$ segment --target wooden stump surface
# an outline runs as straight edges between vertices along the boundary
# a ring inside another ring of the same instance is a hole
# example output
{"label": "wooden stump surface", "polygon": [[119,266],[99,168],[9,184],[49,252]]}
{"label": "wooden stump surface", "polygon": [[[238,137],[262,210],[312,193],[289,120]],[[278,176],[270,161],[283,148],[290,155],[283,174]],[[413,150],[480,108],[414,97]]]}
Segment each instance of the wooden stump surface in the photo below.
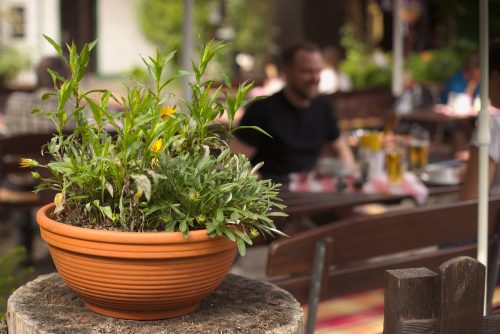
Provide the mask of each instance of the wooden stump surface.
{"label": "wooden stump surface", "polygon": [[219,288],[201,303],[200,307],[193,313],[177,318],[155,321],[135,321],[112,318],[93,313],[84,308],[83,300],[73,293],[56,273],[41,276],[16,290],[8,301],[6,317],[9,333],[23,334],[54,333],[110,333],[137,334],[146,333],[157,334],[166,333],[170,334],[199,333],[229,334],[234,333],[243,334],[265,333],[288,334],[303,333],[303,310],[291,294],[271,284],[235,275],[229,274]]}

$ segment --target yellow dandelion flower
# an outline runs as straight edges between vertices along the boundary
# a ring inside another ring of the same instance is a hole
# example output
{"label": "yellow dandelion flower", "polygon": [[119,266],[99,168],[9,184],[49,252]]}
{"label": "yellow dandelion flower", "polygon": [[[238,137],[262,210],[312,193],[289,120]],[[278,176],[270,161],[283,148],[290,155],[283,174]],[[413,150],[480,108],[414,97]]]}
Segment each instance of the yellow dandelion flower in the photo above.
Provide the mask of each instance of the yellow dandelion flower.
{"label": "yellow dandelion flower", "polygon": [[20,166],[23,168],[31,168],[39,166],[39,164],[36,160],[27,158],[21,158],[20,161]]}
{"label": "yellow dandelion flower", "polygon": [[176,111],[176,106],[172,107],[173,106],[162,106],[160,110],[160,114],[161,118],[165,121],[169,119]]}
{"label": "yellow dandelion flower", "polygon": [[62,193],[57,193],[54,198],[54,203],[56,207],[58,207],[62,205],[64,201],[64,198]]}
{"label": "yellow dandelion flower", "polygon": [[160,137],[159,139],[155,140],[151,146],[151,151],[156,153],[162,150],[163,146],[163,141]]}

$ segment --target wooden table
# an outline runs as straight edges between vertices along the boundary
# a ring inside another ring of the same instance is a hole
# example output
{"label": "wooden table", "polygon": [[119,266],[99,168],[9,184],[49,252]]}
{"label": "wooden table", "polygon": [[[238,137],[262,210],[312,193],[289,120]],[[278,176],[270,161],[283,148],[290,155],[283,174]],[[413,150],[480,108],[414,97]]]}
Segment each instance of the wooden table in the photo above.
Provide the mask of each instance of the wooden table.
{"label": "wooden table", "polygon": [[[339,219],[354,215],[352,209],[358,205],[374,203],[391,204],[399,203],[404,199],[413,198],[409,195],[405,194],[364,194],[360,192],[296,192],[282,191],[279,196],[283,201],[286,206],[285,212],[289,215],[284,221],[278,221],[278,224],[285,224],[284,228],[290,228],[290,233],[317,226],[310,218],[312,215],[331,215]],[[439,186],[429,187],[429,196],[447,195],[457,193],[460,189],[460,185],[454,185],[450,186]]]}
{"label": "wooden table", "polygon": [[[348,210],[357,205],[373,203],[384,203],[386,204],[397,203],[404,199],[411,198],[411,196],[406,194],[364,194],[360,192],[322,192],[318,193],[310,192],[294,192],[282,191],[279,196],[287,207],[284,211],[291,216],[303,216],[320,213],[338,211]],[[453,185],[451,186],[437,186],[429,187],[429,196],[455,193],[459,191],[460,185]]]}

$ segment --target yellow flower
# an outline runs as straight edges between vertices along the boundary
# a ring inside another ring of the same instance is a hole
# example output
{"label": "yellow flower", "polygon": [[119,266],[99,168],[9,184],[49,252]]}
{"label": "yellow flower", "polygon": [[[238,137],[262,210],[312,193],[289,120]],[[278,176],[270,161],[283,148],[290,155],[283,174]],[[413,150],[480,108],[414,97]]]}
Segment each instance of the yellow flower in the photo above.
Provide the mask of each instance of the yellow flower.
{"label": "yellow flower", "polygon": [[162,106],[160,110],[160,114],[161,118],[165,121],[169,119],[176,111],[176,107],[168,106]]}
{"label": "yellow flower", "polygon": [[139,187],[136,193],[133,198],[134,202],[134,204],[137,204],[142,196],[143,192],[144,191],[140,188]]}
{"label": "yellow flower", "polygon": [[63,202],[64,202],[64,198],[62,193],[57,193],[54,198],[54,203],[56,207],[58,207],[62,206]]}
{"label": "yellow flower", "polygon": [[192,201],[197,201],[199,198],[199,193],[196,191],[191,191],[189,194],[189,199]]}
{"label": "yellow flower", "polygon": [[160,151],[163,147],[163,142],[161,138],[160,138],[156,140],[155,140],[151,146],[151,151],[156,153]]}
{"label": "yellow flower", "polygon": [[254,238],[260,235],[259,231],[257,229],[253,228],[250,231],[250,237],[253,238]]}
{"label": "yellow flower", "polygon": [[23,168],[30,168],[39,166],[39,163],[35,160],[27,158],[21,158],[20,161],[20,166]]}

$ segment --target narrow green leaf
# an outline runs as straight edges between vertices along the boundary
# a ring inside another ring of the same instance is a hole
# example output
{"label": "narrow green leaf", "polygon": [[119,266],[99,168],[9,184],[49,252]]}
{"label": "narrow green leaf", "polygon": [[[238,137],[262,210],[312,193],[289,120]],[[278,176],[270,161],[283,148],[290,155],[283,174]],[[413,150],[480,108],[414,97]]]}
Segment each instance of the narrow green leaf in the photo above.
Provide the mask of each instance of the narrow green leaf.
{"label": "narrow green leaf", "polygon": [[245,256],[246,252],[246,248],[245,244],[242,239],[237,239],[237,241],[236,241],[239,253],[241,256]]}
{"label": "narrow green leaf", "polygon": [[46,35],[44,33],[43,36],[53,47],[60,56],[63,56],[63,53],[61,48],[53,39]]}

